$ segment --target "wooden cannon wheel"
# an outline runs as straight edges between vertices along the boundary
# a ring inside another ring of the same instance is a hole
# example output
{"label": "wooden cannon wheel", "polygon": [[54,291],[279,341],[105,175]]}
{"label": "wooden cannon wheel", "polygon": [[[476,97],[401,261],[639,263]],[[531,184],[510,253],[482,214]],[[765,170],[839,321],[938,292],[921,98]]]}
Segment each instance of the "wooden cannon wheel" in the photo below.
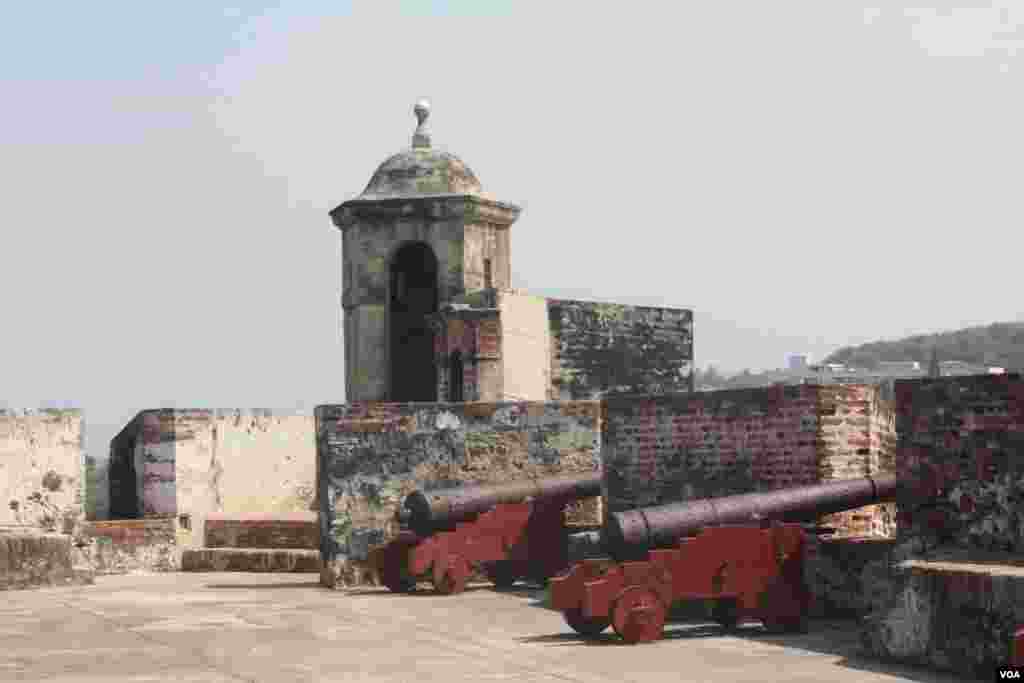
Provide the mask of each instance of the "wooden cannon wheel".
{"label": "wooden cannon wheel", "polygon": [[382,582],[390,591],[398,593],[406,593],[413,592],[416,587],[416,582],[415,578],[401,572],[388,569],[382,573],[381,578]]}
{"label": "wooden cannon wheel", "polygon": [[408,564],[408,548],[402,545],[394,544],[381,549],[373,559],[376,566],[381,583],[394,593],[406,593],[414,591],[416,587],[416,578],[409,573]]}
{"label": "wooden cannon wheel", "polygon": [[784,580],[780,578],[771,583],[767,589],[758,597],[761,610],[761,619],[767,632],[775,634],[782,633],[802,633],[808,630],[807,618],[805,612],[806,606],[797,588],[789,584]]}
{"label": "wooden cannon wheel", "polygon": [[580,608],[574,608],[563,611],[563,616],[567,624],[577,632],[585,636],[591,637],[599,635],[602,632],[611,624],[611,619],[607,617],[588,617],[584,616]]}
{"label": "wooden cannon wheel", "polygon": [[443,560],[435,562],[433,570],[432,582],[437,592],[447,595],[464,592],[470,573],[470,568],[468,563],[461,555],[449,554]]}
{"label": "wooden cannon wheel", "polygon": [[612,607],[612,626],[616,633],[629,643],[650,642],[661,638],[667,612],[665,605],[655,591],[645,586],[632,586],[621,591],[614,601]]}

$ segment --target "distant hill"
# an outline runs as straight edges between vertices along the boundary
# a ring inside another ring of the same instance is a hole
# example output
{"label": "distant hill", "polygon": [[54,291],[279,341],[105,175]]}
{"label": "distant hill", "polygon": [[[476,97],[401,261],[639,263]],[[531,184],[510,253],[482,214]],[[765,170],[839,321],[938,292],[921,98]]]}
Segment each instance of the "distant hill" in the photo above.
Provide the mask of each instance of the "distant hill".
{"label": "distant hill", "polygon": [[918,335],[892,341],[878,341],[851,347],[845,347],[828,356],[822,363],[837,363],[871,370],[876,369],[879,361],[920,361],[925,368],[931,358],[932,348],[936,349],[940,361],[961,361],[977,365],[1003,367],[1009,370],[1024,371],[1024,322],[1001,323],[927,335]]}

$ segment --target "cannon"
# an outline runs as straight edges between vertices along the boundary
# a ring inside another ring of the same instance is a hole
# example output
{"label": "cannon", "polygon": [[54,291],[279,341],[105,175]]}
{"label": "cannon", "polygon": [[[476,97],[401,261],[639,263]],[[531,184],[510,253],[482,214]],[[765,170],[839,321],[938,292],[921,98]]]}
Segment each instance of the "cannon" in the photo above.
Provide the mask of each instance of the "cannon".
{"label": "cannon", "polygon": [[610,558],[585,560],[572,566],[567,573],[549,579],[551,606],[561,611],[568,625],[583,636],[597,636],[609,626],[629,644],[660,639],[671,605],[688,600],[706,600],[712,605],[711,618],[729,629],[746,620],[760,620],[770,632],[804,631],[811,597],[804,578],[804,556],[807,534],[822,531],[804,524],[822,515],[895,499],[901,482],[893,477],[866,477],[803,487],[682,502],[609,514],[603,533],[603,544]]}
{"label": "cannon", "polygon": [[542,582],[569,567],[568,544],[569,529],[563,520],[567,503],[601,494],[601,477],[596,475],[564,476],[517,481],[504,484],[474,485],[430,491],[415,491],[408,495],[395,515],[402,531],[375,554],[373,561],[383,584],[395,592],[411,592],[419,580],[430,580],[439,593],[452,594],[463,591],[474,569],[480,569],[498,588],[506,588],[521,578]]}

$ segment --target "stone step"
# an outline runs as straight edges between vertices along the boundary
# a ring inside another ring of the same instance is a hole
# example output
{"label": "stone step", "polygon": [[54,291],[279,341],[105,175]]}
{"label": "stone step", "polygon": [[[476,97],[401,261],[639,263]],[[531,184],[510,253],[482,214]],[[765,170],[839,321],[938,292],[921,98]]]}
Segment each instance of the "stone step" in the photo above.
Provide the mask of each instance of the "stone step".
{"label": "stone step", "polygon": [[205,548],[252,548],[256,549],[279,548],[315,550],[319,548],[319,528],[317,512],[300,512],[298,513],[256,513],[234,514],[213,514],[206,517],[203,543]]}
{"label": "stone step", "polygon": [[319,573],[321,569],[320,552],[316,550],[285,548],[195,548],[182,550],[181,571],[199,571],[272,572],[290,572]]}

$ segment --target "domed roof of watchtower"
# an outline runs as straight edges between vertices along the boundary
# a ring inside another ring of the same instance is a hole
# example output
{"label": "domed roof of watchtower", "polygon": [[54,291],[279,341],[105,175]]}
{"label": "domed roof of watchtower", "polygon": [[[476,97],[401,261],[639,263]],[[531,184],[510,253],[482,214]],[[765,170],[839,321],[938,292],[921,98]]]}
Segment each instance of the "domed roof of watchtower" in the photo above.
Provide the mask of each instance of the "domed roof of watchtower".
{"label": "domed roof of watchtower", "polygon": [[390,157],[379,166],[363,192],[355,199],[366,200],[444,195],[454,194],[484,196],[480,182],[470,168],[455,155],[432,147],[428,124],[430,103],[420,100],[413,109],[419,123],[412,138],[412,147]]}

